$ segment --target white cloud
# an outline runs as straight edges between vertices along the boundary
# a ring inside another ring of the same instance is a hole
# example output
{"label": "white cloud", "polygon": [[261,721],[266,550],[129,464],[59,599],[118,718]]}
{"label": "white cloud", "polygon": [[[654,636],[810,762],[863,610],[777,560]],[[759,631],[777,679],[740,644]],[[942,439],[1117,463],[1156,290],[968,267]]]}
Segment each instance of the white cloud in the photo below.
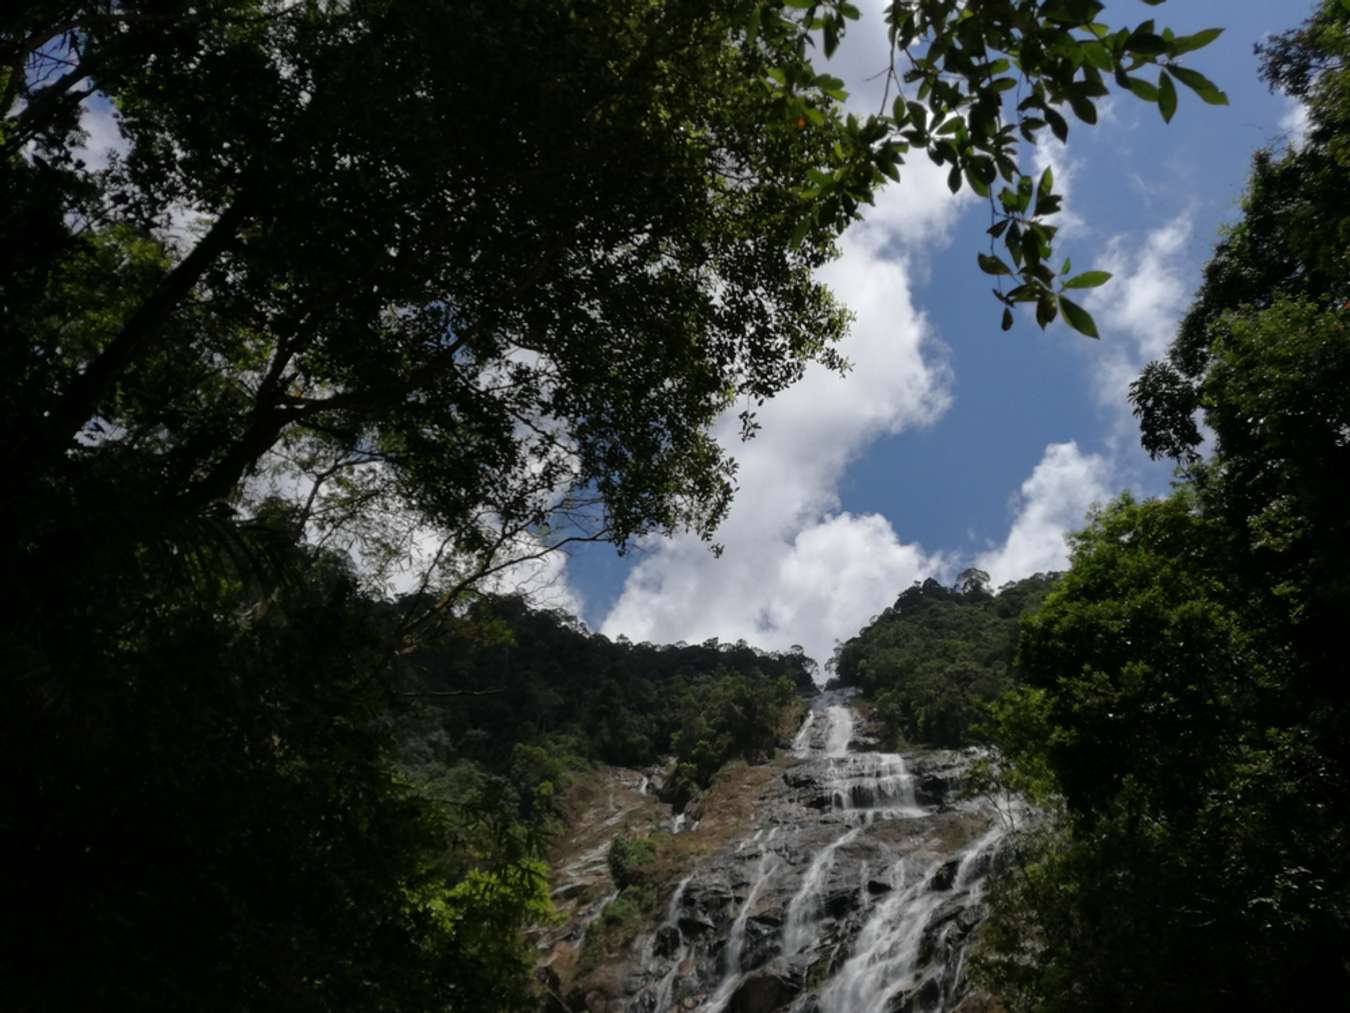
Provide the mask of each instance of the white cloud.
{"label": "white cloud", "polygon": [[1289,146],[1296,150],[1300,150],[1305,146],[1311,125],[1309,109],[1306,104],[1296,99],[1290,98],[1288,108],[1279,123],[1280,130],[1284,132],[1288,139]]}
{"label": "white cloud", "polygon": [[96,95],[85,99],[81,105],[80,126],[85,135],[83,143],[75,147],[74,154],[84,161],[89,170],[100,171],[107,168],[112,157],[125,155],[129,149],[129,144],[122,132],[110,102],[103,95]]}
{"label": "white cloud", "polygon": [[1068,155],[1068,147],[1052,135],[1043,132],[1031,154],[1036,181],[1040,180],[1042,174],[1048,167],[1051,171],[1055,190],[1062,197],[1061,212],[1049,219],[1050,223],[1058,227],[1060,240],[1082,234],[1088,228],[1085,220],[1073,210],[1070,202],[1073,183],[1080,167],[1079,162]]}
{"label": "white cloud", "polygon": [[[846,377],[813,367],[802,381],[759,410],[760,432],[750,443],[740,444],[734,412],[717,426],[718,441],[739,460],[738,493],[729,515],[716,537],[726,550],[716,559],[698,539],[681,537],[644,546],[649,555],[630,572],[620,597],[602,624],[603,633],[653,641],[742,639],[773,650],[800,644],[821,663],[830,657],[835,639],[848,637],[914,580],[946,565],[944,559],[901,542],[885,517],[840,512],[839,483],[847,466],[875,439],[932,423],[951,406],[950,377],[942,344],[912,299],[910,250],[945,241],[965,199],[952,197],[946,186],[945,172],[920,154],[902,169],[902,183],[887,188],[841,241],[841,258],[821,271],[821,277],[857,317],[840,350],[854,366]],[[853,28],[829,70],[849,82],[851,110],[864,113],[880,108],[888,50],[882,25],[866,22]],[[866,16],[876,22],[882,3],[871,0]]]}
{"label": "white cloud", "polygon": [[[958,569],[956,557],[904,542],[886,517],[841,511],[839,484],[848,465],[875,439],[931,424],[952,405],[951,380],[943,345],[911,296],[912,279],[923,263],[910,252],[947,241],[958,213],[976,199],[949,195],[945,172],[919,153],[902,170],[902,184],[889,187],[842,240],[843,257],[820,274],[857,318],[841,350],[855,366],[845,378],[816,369],[760,411],[761,432],[750,444],[738,445],[734,415],[722,421],[717,437],[740,462],[738,495],[716,539],[726,547],[720,559],[691,537],[649,542],[600,628],[607,635],[654,641],[744,640],[773,650],[800,644],[821,663],[829,658],[836,639],[846,639],[917,578],[950,579]],[[982,554],[977,561],[1000,581],[1066,565],[1065,532],[1081,526],[1088,506],[1109,496],[1109,468],[1104,460],[1069,443],[1052,445],[1022,488],[1006,545]],[[884,30],[865,22],[852,30],[830,70],[850,84],[850,107],[861,114],[880,108],[888,53]],[[1038,153],[1042,165],[1053,163],[1062,190],[1072,183],[1075,167],[1061,147],[1046,145]],[[1151,284],[1154,261],[1169,249],[1161,240],[1151,256],[1128,262],[1123,245],[1115,253],[1125,267],[1140,275],[1139,286]],[[1147,292],[1132,285],[1120,317],[1143,325]],[[1070,230],[1081,224],[1070,211],[1059,223]],[[867,16],[878,17],[882,0],[869,0]]]}
{"label": "white cloud", "polygon": [[975,565],[989,573],[994,586],[1035,573],[1065,569],[1068,561],[1068,550],[1064,535],[1083,526],[1085,516],[1090,507],[1109,498],[1113,492],[1111,468],[1102,456],[1082,453],[1075,442],[1048,445],[1042,458],[1015,498],[1016,515],[1005,544],[978,556]]}
{"label": "white cloud", "polygon": [[[653,641],[739,639],[777,650],[798,642],[818,661],[828,660],[836,639],[847,638],[916,579],[953,574],[955,558],[903,542],[886,517],[840,512],[839,484],[846,468],[874,439],[931,424],[951,406],[951,379],[940,340],[912,300],[912,248],[946,241],[968,195],[954,199],[946,188],[946,173],[920,153],[841,242],[843,256],[820,274],[857,318],[842,350],[855,367],[846,378],[816,370],[759,412],[763,430],[750,444],[736,446],[733,417],[718,427],[719,439],[739,460],[739,494],[717,538],[726,548],[718,559],[689,536],[646,545],[649,555],[630,572],[621,595],[602,624],[603,633]],[[1080,525],[1086,504],[1102,497],[1099,462],[1069,449],[1053,449],[1023,489],[1024,507],[1005,548],[988,556],[1001,578],[1063,562],[1063,530]],[[850,106],[861,113],[880,108],[888,52],[883,31],[853,30],[830,69],[851,84]],[[1047,150],[1060,160],[1061,185],[1071,180],[1072,168],[1059,151]],[[1074,486],[1071,464],[1092,481]],[[877,16],[882,4],[872,0],[867,14]]]}
{"label": "white cloud", "polygon": [[1190,216],[1185,214],[1147,234],[1142,243],[1133,244],[1125,237],[1117,237],[1110,242],[1100,265],[1115,276],[1104,286],[1093,291],[1084,302],[1095,318],[1103,341],[1091,350],[1097,357],[1091,366],[1095,391],[1100,402],[1115,414],[1113,438],[1117,441],[1134,442],[1138,430],[1128,407],[1128,387],[1146,363],[1165,355],[1192,296],[1193,269],[1187,248],[1192,229]]}
{"label": "white cloud", "polygon": [[945,568],[945,560],[927,555],[919,546],[902,544],[885,517],[844,513],[823,517],[786,536],[759,539],[742,537],[730,542],[721,560],[711,561],[705,548],[691,539],[679,539],[633,570],[620,599],[604,623],[603,633],[624,634],[635,640],[701,641],[714,636],[729,642],[741,639],[774,650],[801,643],[809,655],[823,664],[830,657],[835,640],[852,636],[868,619],[914,581]]}
{"label": "white cloud", "polygon": [[737,444],[734,414],[718,425],[718,437],[739,461],[739,492],[717,539],[726,547],[720,560],[695,539],[687,536],[647,546],[651,554],[630,573],[622,594],[602,626],[603,633],[660,641],[742,638],[765,647],[782,649],[799,642],[819,662],[828,659],[835,637],[847,637],[910,582],[941,564],[917,546],[903,546],[885,518],[839,513],[838,484],[846,467],[871,440],[935,421],[951,404],[942,346],[911,300],[906,261],[882,256],[874,231],[846,236],[843,257],[821,274],[858,318],[841,349],[854,365],[847,377],[812,368],[803,380],[760,410],[761,433],[748,444]]}

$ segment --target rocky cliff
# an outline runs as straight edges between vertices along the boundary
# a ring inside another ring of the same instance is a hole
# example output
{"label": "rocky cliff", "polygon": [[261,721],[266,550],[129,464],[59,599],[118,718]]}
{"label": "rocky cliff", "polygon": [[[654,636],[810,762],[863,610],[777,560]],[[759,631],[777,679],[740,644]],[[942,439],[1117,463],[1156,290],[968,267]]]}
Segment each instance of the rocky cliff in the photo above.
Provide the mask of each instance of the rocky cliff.
{"label": "rocky cliff", "polygon": [[[706,1013],[882,1013],[954,1010],[976,1004],[962,970],[967,944],[981,916],[982,882],[1003,834],[993,810],[958,796],[972,754],[941,751],[894,754],[868,750],[854,707],[840,694],[824,694],[814,702],[790,752],[771,764],[729,770],[681,821],[648,792],[652,773],[610,771],[616,794],[594,802],[577,822],[559,859],[555,895],[567,921],[539,938],[552,1013],[666,1013],[678,1010]],[[619,834],[642,841],[644,863],[620,892],[604,859],[611,840]]]}

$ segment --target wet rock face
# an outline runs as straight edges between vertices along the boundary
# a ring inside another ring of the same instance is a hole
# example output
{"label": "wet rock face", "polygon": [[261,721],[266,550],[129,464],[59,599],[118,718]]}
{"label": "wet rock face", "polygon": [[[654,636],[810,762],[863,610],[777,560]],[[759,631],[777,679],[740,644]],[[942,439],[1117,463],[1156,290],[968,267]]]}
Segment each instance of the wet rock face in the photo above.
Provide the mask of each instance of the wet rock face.
{"label": "wet rock face", "polygon": [[800,987],[789,978],[770,973],[757,973],[746,978],[732,996],[727,1007],[727,1013],[772,1013],[785,1007],[800,991]]}
{"label": "wet rock face", "polygon": [[962,975],[964,949],[981,916],[981,885],[1000,834],[991,812],[958,798],[971,753],[929,752],[907,756],[864,751],[856,714],[838,693],[819,697],[794,745],[794,760],[780,775],[765,780],[740,838],[703,856],[666,900],[661,921],[630,947],[622,966],[603,969],[614,986],[586,997],[586,1009],[603,998],[605,1013],[776,1013],[953,1012],[970,991]]}

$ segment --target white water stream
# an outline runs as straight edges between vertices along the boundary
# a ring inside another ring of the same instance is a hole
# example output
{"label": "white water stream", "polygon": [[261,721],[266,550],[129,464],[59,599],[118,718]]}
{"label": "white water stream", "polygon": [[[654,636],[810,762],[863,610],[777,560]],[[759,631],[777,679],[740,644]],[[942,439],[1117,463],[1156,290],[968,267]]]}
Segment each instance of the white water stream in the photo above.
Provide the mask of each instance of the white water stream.
{"label": "white water stream", "polygon": [[825,740],[825,752],[828,757],[844,757],[847,753],[849,744],[853,738],[855,723],[853,711],[849,707],[842,705],[835,705],[828,708],[826,712],[828,724]]}
{"label": "white water stream", "polygon": [[733,923],[723,954],[723,979],[713,996],[703,1008],[709,1013],[720,1013],[731,999],[745,977],[741,969],[741,962],[748,920],[762,891],[779,866],[781,858],[769,846],[782,828],[776,825],[764,837],[754,879]]}
{"label": "white water stream", "polygon": [[[918,986],[920,948],[933,916],[944,903],[961,892],[971,888],[972,869],[1003,835],[1003,827],[998,824],[962,853],[950,890],[935,889],[934,878],[946,861],[938,861],[877,906],[854,943],[853,954],[820,995],[820,1013],[885,1013],[894,997]],[[903,858],[895,871],[903,883],[909,870]]]}
{"label": "white water stream", "polygon": [[[809,1009],[816,1013],[884,1013],[901,997],[922,986],[926,1002],[935,986],[944,1011],[958,1000],[967,926],[958,925],[957,915],[979,899],[985,858],[1003,834],[998,825],[957,853],[933,849],[935,831],[965,833],[971,817],[947,806],[924,806],[917,801],[914,776],[901,754],[849,750],[859,731],[856,713],[836,695],[819,699],[791,741],[795,763],[784,776],[789,793],[767,796],[775,807],[772,827],[761,825],[708,865],[706,887],[698,869],[677,884],[660,931],[645,944],[644,962],[656,976],[629,1013],[676,1013],[695,1005],[698,1013],[724,1013],[746,1002],[764,1002],[774,988],[787,988],[773,1010]],[[815,992],[795,992],[836,946],[846,947],[836,971]],[[732,909],[716,899],[730,870],[739,900]],[[883,827],[879,821],[931,821],[913,829]],[[687,902],[691,936],[679,930],[679,908]],[[781,918],[780,936],[773,938],[773,918]],[[685,829],[685,819],[675,819],[673,830]]]}
{"label": "white water stream", "polygon": [[792,955],[808,945],[816,933],[823,884],[833,864],[837,852],[860,834],[864,828],[860,826],[846,832],[816,855],[803,877],[802,884],[788,905],[784,924],[783,949],[785,954]]}
{"label": "white water stream", "polygon": [[[688,885],[693,877],[691,873],[685,876],[678,884],[668,904],[662,928],[669,927],[675,928],[679,940],[675,953],[671,955],[671,966],[656,987],[654,1010],[669,1010],[672,1005],[671,1001],[675,979],[688,953],[687,943],[678,928],[678,912]],[[654,934],[648,942],[648,959],[651,958],[658,936]]]}

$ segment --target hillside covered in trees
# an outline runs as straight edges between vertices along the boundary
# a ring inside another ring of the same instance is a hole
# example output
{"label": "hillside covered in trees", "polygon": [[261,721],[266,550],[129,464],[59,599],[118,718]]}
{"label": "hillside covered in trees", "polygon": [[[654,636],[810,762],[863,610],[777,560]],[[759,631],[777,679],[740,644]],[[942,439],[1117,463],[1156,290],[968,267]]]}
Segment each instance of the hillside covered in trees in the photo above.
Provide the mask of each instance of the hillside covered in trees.
{"label": "hillside covered in trees", "polygon": [[421,648],[404,660],[405,706],[399,720],[403,762],[429,775],[464,762],[486,772],[509,772],[530,756],[554,766],[556,782],[567,767],[593,762],[649,768],[673,759],[676,765],[664,791],[677,810],[730,759],[764,762],[786,740],[803,698],[815,694],[815,662],[799,652],[772,654],[741,644],[662,645],[634,644],[590,633],[566,612],[534,610],[518,598],[484,598],[468,611],[461,628],[474,634]]}
{"label": "hillside covered in trees", "polygon": [[[941,165],[947,186],[990,201],[988,273],[1006,330],[1021,307],[1096,336],[1075,292],[1105,283],[1106,272],[1057,270],[1054,173],[1027,169],[1036,144],[1096,123],[1103,99],[1128,93],[1173,118],[1178,83],[1211,105],[1227,97],[1183,60],[1218,34],[1104,24],[1097,0],[892,3],[886,109],[860,118],[823,64],[860,10],[844,0],[537,1],[35,0],[0,12],[0,601],[0,966],[6,1007],[22,1010],[531,1012],[539,1006],[526,930],[552,919],[547,844],[560,833],[559,788],[586,765],[673,763],[661,791],[676,810],[740,760],[770,781],[814,669],[800,652],[612,642],[492,589],[528,564],[582,542],[631,545],[682,532],[712,542],[736,489],[736,462],[715,431],[730,416],[749,439],[758,407],[817,368],[843,373],[848,311],[820,279],[846,230],[913,156]],[[865,690],[887,736],[909,742],[964,743],[983,724],[999,748],[986,776],[1039,806],[994,894],[981,973],[1011,1011],[1276,1009],[1303,992],[1348,998],[1350,746],[1341,627],[1350,609],[1350,411],[1347,6],[1324,0],[1311,25],[1265,46],[1269,80],[1305,104],[1312,127],[1302,148],[1258,156],[1242,219],[1226,234],[1167,359],[1148,368],[1132,391],[1147,450],[1178,462],[1174,496],[1108,505],[1076,539],[1072,572],[1004,587],[920,585],[840,649],[835,677]],[[117,125],[116,149],[94,160],[83,124],[96,111]],[[821,761],[845,759],[821,730]]]}
{"label": "hillside covered in trees", "polygon": [[1018,683],[1014,660],[1022,619],[1039,606],[1056,579],[1053,575],[1039,575],[1005,585],[995,594],[989,590],[987,574],[969,569],[949,589],[931,578],[904,591],[895,602],[855,635],[839,646],[832,661],[835,685],[860,689],[866,696],[888,746],[906,743],[946,746],[964,746],[974,740],[973,727],[985,716],[985,706]]}
{"label": "hillside covered in trees", "polygon": [[1146,449],[1176,460],[1178,480],[1171,496],[1142,502],[1126,494],[1099,511],[1073,541],[1072,567],[1024,626],[1016,663],[1027,684],[995,703],[1002,785],[1037,800],[1048,816],[1023,834],[994,905],[984,972],[1012,1010],[1275,1010],[1309,1001],[1340,1009],[1350,1003],[1350,720],[1350,674],[1338,640],[1350,608],[1350,334],[1350,8],[1328,0],[1303,28],[1267,41],[1262,48],[1268,81],[1306,104],[1311,128],[1302,147],[1257,154],[1241,216],[1222,238],[1167,358],[1148,365],[1131,390]]}

